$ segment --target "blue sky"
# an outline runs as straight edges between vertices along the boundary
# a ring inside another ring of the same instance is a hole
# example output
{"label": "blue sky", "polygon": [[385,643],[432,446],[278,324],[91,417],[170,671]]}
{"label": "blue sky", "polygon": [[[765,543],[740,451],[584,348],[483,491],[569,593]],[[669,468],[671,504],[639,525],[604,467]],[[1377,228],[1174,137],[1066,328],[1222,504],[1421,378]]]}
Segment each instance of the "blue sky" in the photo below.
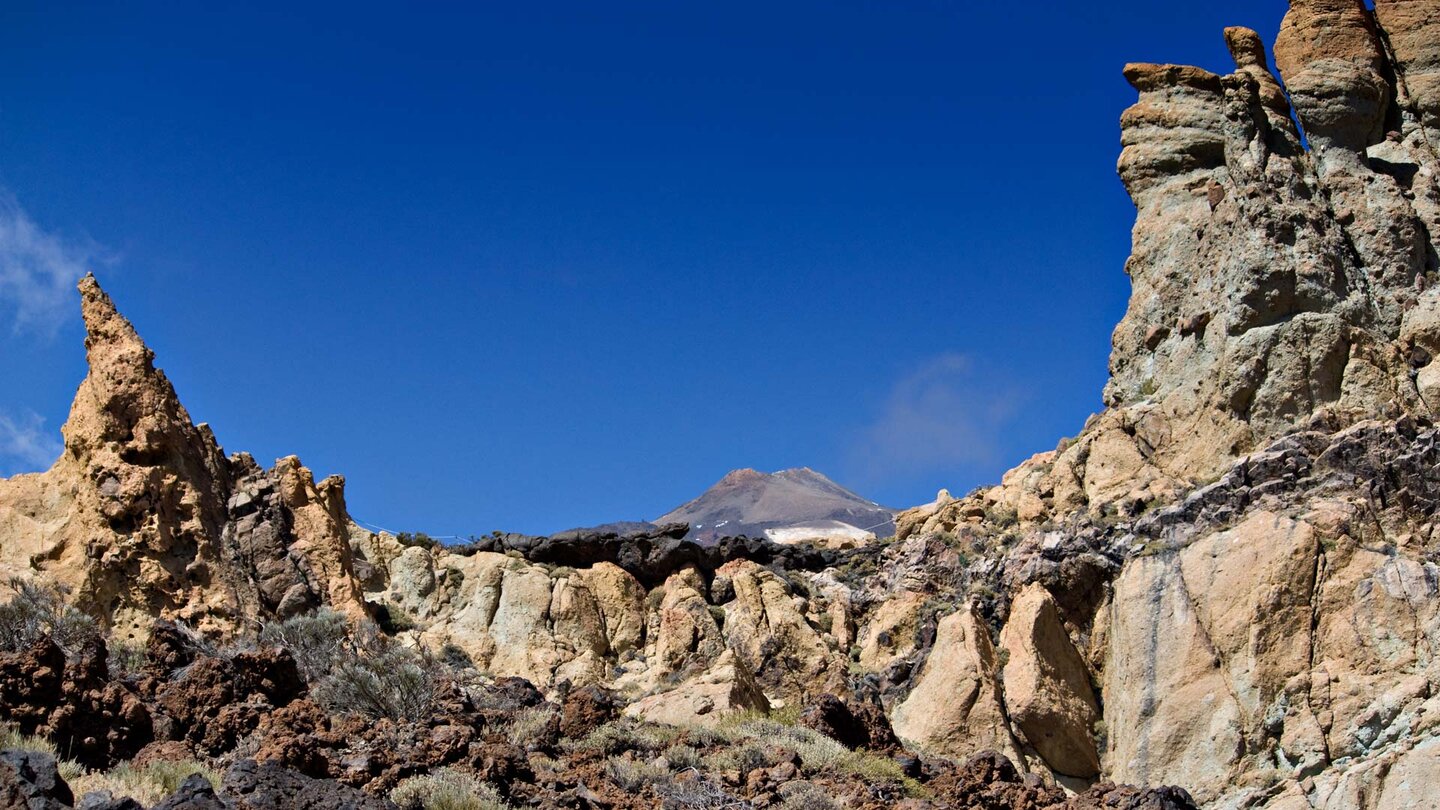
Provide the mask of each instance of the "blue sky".
{"label": "blue sky", "polygon": [[904,507],[995,480],[1009,466],[1075,432],[1100,405],[1111,329],[1124,310],[1131,206],[1114,174],[1120,113],[1135,97],[1119,73],[1125,61],[1174,61],[1228,69],[1221,28],[1242,23],[1273,37],[1284,2],[951,3],[912,2],[428,4],[422,12],[368,3],[218,9],[209,4],[57,4],[10,0],[0,14],[0,473],[46,467],[85,364],[72,278],[92,268],[150,343],[195,419],[210,422],[228,451],[247,450],[264,462],[295,452],[319,474],[345,473],[352,514],[382,526],[456,536],[503,529],[540,533],[611,520],[652,518],[698,493],[731,468],[811,466],[881,502]]}

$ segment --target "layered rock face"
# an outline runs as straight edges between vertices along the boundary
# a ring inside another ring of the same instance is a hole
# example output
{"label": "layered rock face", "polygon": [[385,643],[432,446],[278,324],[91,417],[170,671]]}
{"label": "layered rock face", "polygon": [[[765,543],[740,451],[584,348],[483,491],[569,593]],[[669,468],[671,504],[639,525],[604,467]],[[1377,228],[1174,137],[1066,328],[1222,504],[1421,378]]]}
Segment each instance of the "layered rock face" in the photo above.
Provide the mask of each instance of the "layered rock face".
{"label": "layered rock face", "polygon": [[[1188,66],[1133,64],[1124,69],[1140,100],[1123,114],[1119,173],[1138,210],[1128,272],[1133,288],[1128,311],[1115,331],[1105,410],[1073,441],[1018,468],[987,499],[1034,521],[1080,508],[1123,513],[1174,496],[1195,482],[1211,479],[1238,458],[1325,412],[1347,421],[1405,413],[1430,414],[1440,407],[1440,364],[1436,364],[1437,240],[1440,236],[1440,191],[1434,122],[1438,19],[1432,2],[1378,2],[1373,13],[1357,0],[1293,2],[1275,47],[1279,78],[1271,70],[1260,36],[1244,28],[1224,32],[1237,70],[1224,76]],[[951,523],[973,504],[959,502],[930,515],[912,514],[899,520],[902,536],[935,516]]]}
{"label": "layered rock face", "polygon": [[[1433,413],[1437,407],[1437,170],[1433,96],[1440,9],[1434,2],[1295,1],[1276,42],[1274,74],[1259,36],[1242,28],[1224,32],[1238,69],[1225,76],[1186,66],[1135,64],[1124,72],[1141,97],[1123,116],[1120,174],[1137,207],[1129,311],[1115,332],[1105,412],[1091,419],[1079,436],[1009,472],[1000,486],[963,499],[942,498],[898,518],[902,548],[934,541],[989,551],[966,569],[988,615],[1010,660],[988,679],[1025,765],[1068,777],[1097,771],[1116,780],[1180,783],[1214,806],[1411,807],[1439,783],[1434,649],[1440,630],[1440,543],[1435,536]],[[930,687],[937,656],[975,660],[984,643],[958,656],[937,640],[909,698]],[[953,723],[916,740],[945,751],[957,749]]]}
{"label": "layered rock face", "polygon": [[81,385],[64,430],[65,452],[49,472],[0,481],[0,575],[41,579],[64,586],[78,605],[108,623],[121,636],[144,636],[155,617],[182,619],[209,632],[235,632],[244,620],[290,614],[327,604],[358,618],[365,614],[359,585],[350,569],[342,478],[316,483],[296,459],[282,460],[272,471],[261,471],[247,455],[226,459],[208,427],[194,425],[163,372],[154,367],[154,355],[91,276],[79,283],[90,373]]}

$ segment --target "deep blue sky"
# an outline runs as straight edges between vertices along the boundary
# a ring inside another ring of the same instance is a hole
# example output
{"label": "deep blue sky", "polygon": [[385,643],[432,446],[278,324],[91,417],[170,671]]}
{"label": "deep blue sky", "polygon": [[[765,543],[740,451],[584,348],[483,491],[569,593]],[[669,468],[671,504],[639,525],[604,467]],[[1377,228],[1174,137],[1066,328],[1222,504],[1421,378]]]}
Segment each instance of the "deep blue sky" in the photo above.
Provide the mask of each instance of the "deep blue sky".
{"label": "deep blue sky", "polygon": [[[391,528],[461,535],[499,529],[541,532],[617,519],[652,518],[698,493],[731,468],[812,466],[882,502],[904,507],[995,480],[1009,466],[1075,432],[1100,404],[1110,334],[1129,293],[1123,268],[1134,211],[1114,174],[1120,113],[1135,97],[1119,73],[1126,60],[1174,61],[1227,70],[1221,27],[1245,23],[1273,37],[1284,2],[962,3],[958,2],[492,3],[415,11],[366,3],[240,11],[168,3],[72,4],[10,0],[0,12],[0,185],[10,197],[0,227],[34,262],[92,267],[155,350],[195,419],[210,422],[228,451],[248,450],[263,462],[294,452],[319,474],[345,473],[354,515]],[[15,327],[0,329],[0,471],[42,467],[85,367],[74,298],[38,298]],[[0,319],[22,314],[0,285]]]}

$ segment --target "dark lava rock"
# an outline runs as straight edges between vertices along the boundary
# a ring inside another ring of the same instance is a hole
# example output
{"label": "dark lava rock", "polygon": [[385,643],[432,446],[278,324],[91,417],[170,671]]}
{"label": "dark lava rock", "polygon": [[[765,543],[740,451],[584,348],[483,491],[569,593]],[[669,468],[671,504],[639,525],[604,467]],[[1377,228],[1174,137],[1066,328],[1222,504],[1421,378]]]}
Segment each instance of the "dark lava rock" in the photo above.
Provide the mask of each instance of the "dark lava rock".
{"label": "dark lava rock", "polygon": [[0,810],[66,810],[73,802],[73,793],[61,777],[54,757],[42,752],[5,750],[0,752]]}
{"label": "dark lava rock", "polygon": [[706,546],[684,539],[689,527],[684,523],[665,525],[651,531],[626,534],[610,531],[574,531],[548,538],[514,534],[496,534],[452,550],[461,554],[516,551],[532,562],[587,569],[601,562],[610,562],[627,571],[649,589],[661,584],[673,573],[691,565],[708,574],[734,559],[747,559],[762,565],[775,565],[791,570],[820,570],[835,565],[843,556],[842,552],[799,546],[780,545],[764,538],[726,537]]}
{"label": "dark lava rock", "polygon": [[252,760],[242,760],[230,768],[223,779],[223,792],[234,801],[236,810],[399,810],[393,803],[330,779],[315,779],[272,763],[257,763]]}
{"label": "dark lava rock", "polygon": [[851,749],[866,749],[880,751],[900,750],[901,746],[888,720],[880,707],[864,703],[852,707],[831,694],[822,694],[802,710],[800,725],[836,740]]}
{"label": "dark lava rock", "polygon": [[199,774],[192,774],[183,781],[176,792],[155,806],[150,810],[234,810],[234,805],[218,797],[212,784],[204,777]]}

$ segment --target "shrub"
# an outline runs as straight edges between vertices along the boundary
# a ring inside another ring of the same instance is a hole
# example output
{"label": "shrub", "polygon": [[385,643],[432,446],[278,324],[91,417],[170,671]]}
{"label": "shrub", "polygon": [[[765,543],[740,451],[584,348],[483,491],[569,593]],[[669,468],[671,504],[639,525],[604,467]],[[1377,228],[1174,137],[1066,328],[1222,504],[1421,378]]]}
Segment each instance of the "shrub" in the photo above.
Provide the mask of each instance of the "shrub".
{"label": "shrub", "polygon": [[814,784],[807,782],[792,782],[781,786],[779,792],[782,800],[779,806],[780,810],[838,810],[839,805]]}
{"label": "shrub", "polygon": [[446,643],[441,648],[439,658],[445,665],[453,669],[459,670],[474,669],[475,665],[473,659],[464,649],[453,643]]}
{"label": "shrub", "polygon": [[800,756],[802,769],[806,773],[816,773],[833,769],[840,765],[851,753],[845,746],[830,738],[818,734],[812,739],[794,740],[787,744]]}
{"label": "shrub", "polygon": [[567,740],[562,743],[562,748],[571,751],[587,751],[610,755],[637,748],[637,740],[626,723],[622,721],[612,721],[596,728],[580,740]]}
{"label": "shrub", "polygon": [[216,786],[220,785],[220,775],[204,765],[193,761],[157,761],[138,766],[126,761],[109,770],[82,773],[67,779],[76,797],[95,791],[109,791],[115,798],[130,797],[146,806],[157,803],[174,793],[185,779],[194,774],[200,774]]}
{"label": "shrub", "polygon": [[390,799],[403,810],[507,810],[508,806],[501,798],[495,788],[472,775],[450,768],[442,768],[432,773],[411,777],[400,782],[391,792]]}
{"label": "shrub", "polygon": [[722,808],[745,807],[744,803],[724,790],[719,784],[704,778],[682,780],[676,779],[661,781],[654,786],[655,792],[661,797],[663,810],[709,810]]}
{"label": "shrub", "polygon": [[541,741],[545,738],[550,724],[555,715],[554,709],[544,705],[522,709],[506,724],[505,735],[511,743],[522,748]]}
{"label": "shrub", "polygon": [[705,758],[706,771],[737,771],[743,776],[757,769],[770,767],[775,764],[772,756],[773,752],[757,741],[744,741]]}
{"label": "shrub", "polygon": [[417,625],[413,618],[400,607],[389,602],[375,605],[376,620],[382,632],[392,636],[407,631],[416,629]]}
{"label": "shrub", "polygon": [[108,667],[111,674],[116,677],[123,678],[127,676],[140,673],[144,668],[147,662],[144,646],[135,642],[116,638],[112,638],[106,641]]}
{"label": "shrub", "polygon": [[610,755],[632,750],[647,752],[659,751],[676,742],[685,731],[676,727],[657,724],[637,724],[631,720],[622,719],[609,722],[597,728],[579,740],[566,740],[561,743],[562,749],[572,752],[586,751]]}
{"label": "shrub", "polygon": [[607,761],[605,768],[606,777],[618,787],[628,793],[635,794],[640,792],[646,787],[669,777],[669,771],[645,762],[619,757],[613,757]]}
{"label": "shrub", "polygon": [[84,642],[99,637],[99,629],[95,619],[64,602],[64,592],[57,587],[41,585],[17,578],[11,578],[5,583],[15,594],[13,598],[0,605],[0,651],[17,652],[28,648],[45,636],[49,636],[69,655],[73,655]]}
{"label": "shrub", "polygon": [[350,651],[349,623],[344,615],[330,608],[323,609],[265,625],[260,634],[260,642],[267,646],[280,646],[290,652],[308,682],[314,682],[324,677]]}
{"label": "shrub", "polygon": [[423,717],[431,708],[437,695],[439,674],[436,664],[424,654],[389,643],[381,643],[378,649],[342,662],[320,682],[315,691],[318,701],[328,708],[341,713],[352,713],[376,719],[383,718],[405,720]]}
{"label": "shrub", "polygon": [[423,532],[400,532],[395,536],[398,543],[403,546],[410,547],[420,547],[428,549],[437,549],[441,547],[442,543]]}
{"label": "shrub", "polygon": [[672,769],[678,771],[697,767],[700,762],[699,753],[691,746],[677,743],[668,747],[662,752],[662,756],[669,762]]}

